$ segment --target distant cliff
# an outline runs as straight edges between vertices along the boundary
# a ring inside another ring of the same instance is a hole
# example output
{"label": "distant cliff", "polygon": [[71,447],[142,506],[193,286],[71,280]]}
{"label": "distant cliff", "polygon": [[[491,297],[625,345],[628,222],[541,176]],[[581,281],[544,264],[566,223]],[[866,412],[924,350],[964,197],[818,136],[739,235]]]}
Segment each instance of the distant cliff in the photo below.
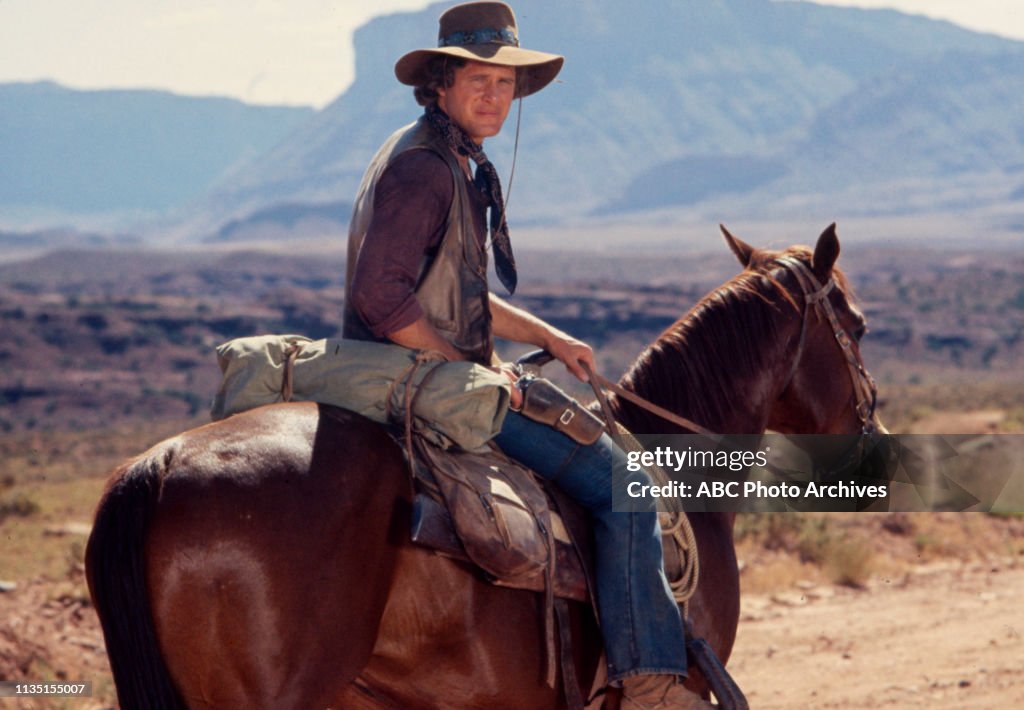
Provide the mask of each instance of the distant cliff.
{"label": "distant cliff", "polygon": [[[591,214],[690,205],[723,196],[733,201],[744,195],[763,205],[800,192],[834,190],[901,179],[940,180],[971,171],[1019,170],[1024,161],[1024,134],[1018,126],[1024,103],[1024,44],[975,33],[948,24],[888,11],[873,11],[764,0],[650,0],[636,5],[615,0],[522,0],[516,3],[523,46],[562,53],[568,58],[558,83],[524,102],[519,156],[510,211],[515,222],[546,221]],[[350,89],[280,144],[217,189],[209,204],[247,214],[276,201],[329,202],[351,199],[370,155],[388,133],[419,115],[410,90],[393,79],[392,64],[407,49],[433,45],[439,4],[422,11],[377,18],[356,32],[357,77]],[[509,173],[515,106],[503,133],[486,146],[504,176]]]}

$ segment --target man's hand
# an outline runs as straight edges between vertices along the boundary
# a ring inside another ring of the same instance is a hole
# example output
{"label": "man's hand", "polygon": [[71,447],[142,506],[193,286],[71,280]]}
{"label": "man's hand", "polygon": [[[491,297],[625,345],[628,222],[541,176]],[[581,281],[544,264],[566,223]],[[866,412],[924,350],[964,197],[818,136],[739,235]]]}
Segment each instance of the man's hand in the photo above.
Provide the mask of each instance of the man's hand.
{"label": "man's hand", "polygon": [[574,338],[521,309],[514,307],[491,293],[491,308],[494,334],[499,337],[518,342],[529,343],[545,349],[555,358],[563,362],[569,371],[583,382],[588,381],[588,377],[580,363],[586,363],[592,371],[596,369],[593,352],[590,346]]}
{"label": "man's hand", "polygon": [[498,369],[500,373],[505,375],[511,381],[511,396],[509,408],[515,411],[521,410],[523,403],[523,393],[517,384],[519,377],[514,365],[510,363],[502,363]]}
{"label": "man's hand", "polygon": [[584,342],[560,332],[556,331],[543,347],[554,357],[565,364],[566,368],[581,381],[586,382],[590,379],[580,363],[585,363],[591,371],[596,371],[596,365],[592,348]]}

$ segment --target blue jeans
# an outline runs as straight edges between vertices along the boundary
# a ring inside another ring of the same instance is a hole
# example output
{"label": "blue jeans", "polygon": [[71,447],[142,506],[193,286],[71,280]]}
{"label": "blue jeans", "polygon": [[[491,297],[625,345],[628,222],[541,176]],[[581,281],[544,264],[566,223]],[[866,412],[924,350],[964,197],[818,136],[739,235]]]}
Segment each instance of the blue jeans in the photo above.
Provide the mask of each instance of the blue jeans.
{"label": "blue jeans", "polygon": [[615,482],[624,486],[636,479],[649,486],[651,477],[644,471],[627,472],[625,455],[605,433],[593,446],[581,445],[550,427],[509,410],[495,443],[508,455],[555,483],[590,512],[594,524],[597,603],[608,664],[609,682],[616,682],[633,675],[654,674],[686,675],[687,664],[682,620],[664,572],[660,529],[655,506],[639,512],[613,512],[612,507],[613,466],[621,468]]}

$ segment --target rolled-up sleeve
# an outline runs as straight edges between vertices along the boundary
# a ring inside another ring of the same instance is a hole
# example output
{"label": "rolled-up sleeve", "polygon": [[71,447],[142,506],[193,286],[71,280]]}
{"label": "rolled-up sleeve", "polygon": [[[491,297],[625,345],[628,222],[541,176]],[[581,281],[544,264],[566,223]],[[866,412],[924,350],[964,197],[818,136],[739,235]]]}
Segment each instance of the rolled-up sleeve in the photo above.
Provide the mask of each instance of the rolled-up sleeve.
{"label": "rolled-up sleeve", "polygon": [[454,191],[452,171],[440,156],[428,150],[411,150],[397,157],[379,177],[374,196],[372,218],[358,255],[350,291],[354,308],[376,337],[383,337],[416,321],[424,315],[415,297],[415,288],[425,261],[433,255],[443,236]]}

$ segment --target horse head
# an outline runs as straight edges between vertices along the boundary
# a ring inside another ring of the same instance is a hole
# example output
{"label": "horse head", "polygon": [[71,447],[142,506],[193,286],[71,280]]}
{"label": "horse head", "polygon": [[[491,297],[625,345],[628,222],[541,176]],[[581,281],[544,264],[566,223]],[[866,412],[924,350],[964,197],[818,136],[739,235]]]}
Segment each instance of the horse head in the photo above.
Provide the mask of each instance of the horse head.
{"label": "horse head", "polygon": [[876,387],[862,360],[859,344],[867,329],[865,317],[856,304],[849,282],[836,264],[841,249],[834,222],[821,233],[813,250],[798,245],[780,252],[756,249],[721,227],[723,236],[747,274],[759,280],[763,286],[773,285],[780,297],[773,302],[787,322],[784,355],[776,372],[775,384],[776,394],[766,422],[767,428],[786,434],[844,434],[885,432],[875,412]]}
{"label": "horse head", "polygon": [[[638,358],[620,382],[623,387],[710,430],[725,434],[757,434],[769,429],[785,434],[853,434],[881,430],[875,414],[875,385],[860,359],[858,341],[866,331],[865,318],[855,305],[848,281],[836,264],[840,249],[834,223],[823,232],[813,250],[799,245],[782,251],[755,248],[721,228],[728,244],[744,268],[741,273],[703,297],[688,313],[659,336]],[[620,399],[612,403],[617,415],[635,432],[672,433],[683,431]]]}

